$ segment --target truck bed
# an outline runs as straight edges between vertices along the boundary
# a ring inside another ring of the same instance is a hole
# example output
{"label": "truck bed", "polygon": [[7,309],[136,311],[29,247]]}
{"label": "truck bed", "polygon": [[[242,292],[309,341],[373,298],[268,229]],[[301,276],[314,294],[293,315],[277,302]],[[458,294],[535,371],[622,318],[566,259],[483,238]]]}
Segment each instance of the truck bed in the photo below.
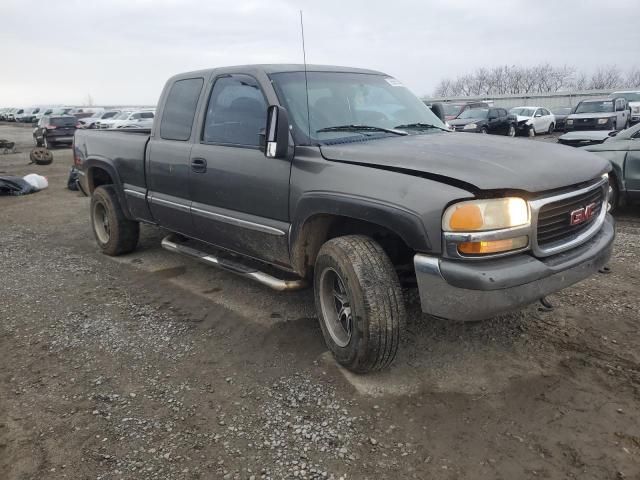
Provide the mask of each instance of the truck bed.
{"label": "truck bed", "polygon": [[79,167],[85,174],[90,167],[93,159],[107,160],[118,173],[122,184],[131,186],[137,189],[146,189],[145,168],[145,156],[146,146],[150,137],[150,129],[116,129],[110,130],[88,129],[76,130],[74,141],[74,148],[78,150],[82,161]]}

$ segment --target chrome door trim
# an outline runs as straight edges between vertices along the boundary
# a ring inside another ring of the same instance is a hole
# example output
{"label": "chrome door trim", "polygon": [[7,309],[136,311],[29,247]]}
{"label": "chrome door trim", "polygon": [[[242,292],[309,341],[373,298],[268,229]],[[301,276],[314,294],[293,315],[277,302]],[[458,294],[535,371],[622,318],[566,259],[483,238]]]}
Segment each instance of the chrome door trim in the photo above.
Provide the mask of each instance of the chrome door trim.
{"label": "chrome door trim", "polygon": [[235,226],[278,236],[282,236],[286,235],[286,232],[277,228],[242,219],[218,213],[191,206],[191,212],[197,215],[210,219]]}
{"label": "chrome door trim", "polygon": [[190,205],[178,203],[158,197],[151,191],[149,194],[149,200],[151,204],[161,205],[170,207],[178,209],[186,212],[190,212]]}
{"label": "chrome door trim", "polygon": [[125,194],[129,195],[133,197],[144,199],[146,198],[146,194],[138,191],[125,188],[124,190]]}

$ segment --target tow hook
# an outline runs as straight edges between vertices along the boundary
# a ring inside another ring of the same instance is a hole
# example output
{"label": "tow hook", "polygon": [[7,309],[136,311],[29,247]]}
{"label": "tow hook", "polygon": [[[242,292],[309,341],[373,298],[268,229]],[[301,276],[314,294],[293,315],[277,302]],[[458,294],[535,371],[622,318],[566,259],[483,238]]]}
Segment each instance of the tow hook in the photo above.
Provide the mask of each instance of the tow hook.
{"label": "tow hook", "polygon": [[546,296],[540,298],[539,301],[542,306],[539,310],[542,311],[551,311],[555,310],[553,305]]}
{"label": "tow hook", "polygon": [[611,270],[609,266],[605,266],[598,270],[599,273],[604,274],[610,274],[611,272]]}

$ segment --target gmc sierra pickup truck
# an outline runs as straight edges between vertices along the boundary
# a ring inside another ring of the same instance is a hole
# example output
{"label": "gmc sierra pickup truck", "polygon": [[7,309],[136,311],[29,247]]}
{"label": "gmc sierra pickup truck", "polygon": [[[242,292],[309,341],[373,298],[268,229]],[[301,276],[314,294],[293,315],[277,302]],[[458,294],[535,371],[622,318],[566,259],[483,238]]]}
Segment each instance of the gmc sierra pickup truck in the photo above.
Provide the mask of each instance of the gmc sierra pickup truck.
{"label": "gmc sierra pickup truck", "polygon": [[339,363],[358,373],[380,369],[390,364],[396,355],[406,317],[402,286],[417,287],[424,313],[452,320],[482,320],[523,306],[590,276],[607,263],[612,251],[615,224],[607,210],[609,163],[593,154],[548,143],[456,133],[395,78],[377,71],[327,66],[276,65],[253,65],[210,69],[177,75],[168,81],[159,100],[155,122],[151,130],[77,130],[74,141],[74,161],[81,170],[83,185],[91,195],[90,214],[96,241],[106,255],[121,255],[136,249],[141,221],[168,230],[163,247],[236,273],[279,290],[293,290],[313,284],[317,312],[325,341]]}

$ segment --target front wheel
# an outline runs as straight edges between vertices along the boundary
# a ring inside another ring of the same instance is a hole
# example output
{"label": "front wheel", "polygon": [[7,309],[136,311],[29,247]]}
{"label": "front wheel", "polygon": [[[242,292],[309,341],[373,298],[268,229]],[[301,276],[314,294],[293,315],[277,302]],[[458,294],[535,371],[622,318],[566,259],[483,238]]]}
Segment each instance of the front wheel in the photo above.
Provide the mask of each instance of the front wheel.
{"label": "front wheel", "polygon": [[359,373],[380,370],[391,364],[395,357],[406,320],[405,308],[399,280],[393,265],[381,246],[369,237],[357,235],[350,235],[332,239],[323,245],[316,260],[314,274],[315,303],[325,341],[337,361],[349,370]]}
{"label": "front wheel", "polygon": [[111,256],[115,256],[131,252],[136,248],[139,237],[139,222],[127,219],[121,206],[113,185],[104,185],[96,188],[91,196],[91,218],[94,235],[99,246],[104,253]]}
{"label": "front wheel", "polygon": [[511,137],[515,137],[516,133],[516,130],[514,125],[512,124],[510,124],[508,129],[507,132],[507,136]]}
{"label": "front wheel", "polygon": [[528,130],[528,136],[531,137],[535,137],[536,134],[535,129],[533,126],[530,126]]}
{"label": "front wheel", "polygon": [[488,131],[486,127],[482,127],[480,131],[481,134],[488,134]]}

